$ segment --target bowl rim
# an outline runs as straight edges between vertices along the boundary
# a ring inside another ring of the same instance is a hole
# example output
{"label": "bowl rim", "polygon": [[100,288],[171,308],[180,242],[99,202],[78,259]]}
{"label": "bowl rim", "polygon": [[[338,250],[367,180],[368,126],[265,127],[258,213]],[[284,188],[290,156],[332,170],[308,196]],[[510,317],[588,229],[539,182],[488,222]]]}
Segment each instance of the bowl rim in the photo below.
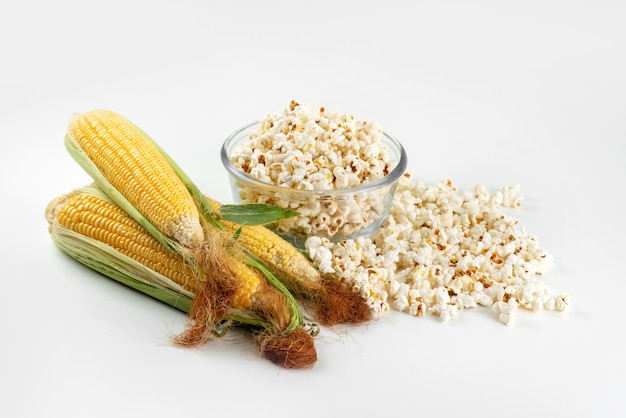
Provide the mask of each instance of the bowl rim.
{"label": "bowl rim", "polygon": [[398,181],[407,169],[408,159],[406,152],[402,144],[393,136],[383,130],[383,135],[397,150],[400,157],[394,167],[386,176],[371,182],[364,183],[360,185],[341,189],[319,190],[296,189],[277,185],[259,180],[248,175],[234,166],[231,162],[228,153],[228,147],[240,133],[252,127],[261,123],[258,119],[239,128],[230,134],[223,143],[220,152],[220,157],[223,165],[230,174],[230,175],[255,187],[269,191],[288,194],[304,195],[337,196],[347,194],[362,193],[393,184]]}

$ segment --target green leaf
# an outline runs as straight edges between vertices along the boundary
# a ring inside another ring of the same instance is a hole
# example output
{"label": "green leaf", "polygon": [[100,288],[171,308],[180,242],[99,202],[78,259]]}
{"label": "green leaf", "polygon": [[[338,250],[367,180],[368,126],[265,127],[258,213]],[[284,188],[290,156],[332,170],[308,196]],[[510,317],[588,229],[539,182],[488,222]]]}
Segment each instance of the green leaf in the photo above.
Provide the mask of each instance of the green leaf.
{"label": "green leaf", "polygon": [[233,238],[235,241],[238,240],[238,239],[241,234],[243,230],[243,224],[242,226],[241,224],[235,232],[233,236]]}
{"label": "green leaf", "polygon": [[273,205],[263,204],[247,204],[233,205],[225,204],[220,207],[220,213],[222,218],[239,224],[254,225],[261,225],[275,222],[281,219],[297,216],[299,213],[295,211],[281,208]]}

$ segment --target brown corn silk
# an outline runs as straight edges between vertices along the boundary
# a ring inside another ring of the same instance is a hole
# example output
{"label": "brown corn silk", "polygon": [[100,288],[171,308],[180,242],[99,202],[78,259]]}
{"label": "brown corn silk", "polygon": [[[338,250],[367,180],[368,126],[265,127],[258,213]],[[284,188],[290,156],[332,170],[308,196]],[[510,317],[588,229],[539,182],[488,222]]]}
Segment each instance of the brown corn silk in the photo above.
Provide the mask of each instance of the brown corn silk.
{"label": "brown corn silk", "polygon": [[313,338],[311,334],[302,329],[298,329],[285,336],[279,336],[268,334],[265,330],[255,334],[263,356],[275,364],[280,364],[282,367],[292,369],[299,369],[312,367],[317,360],[317,355],[316,351],[311,349],[313,342]]}

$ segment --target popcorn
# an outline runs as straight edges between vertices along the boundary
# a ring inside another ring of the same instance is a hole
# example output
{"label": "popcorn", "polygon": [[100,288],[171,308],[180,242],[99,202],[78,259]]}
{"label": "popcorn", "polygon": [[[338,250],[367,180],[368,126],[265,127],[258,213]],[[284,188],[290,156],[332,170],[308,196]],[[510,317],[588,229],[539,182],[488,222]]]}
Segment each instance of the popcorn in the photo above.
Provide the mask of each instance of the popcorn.
{"label": "popcorn", "polygon": [[511,320],[514,313],[518,306],[517,302],[512,299],[507,302],[499,301],[495,302],[492,306],[493,311],[497,314],[500,321],[506,325],[510,325]]}
{"label": "popcorn", "polygon": [[390,308],[419,317],[427,313],[438,316],[442,322],[452,321],[462,310],[480,307],[490,308],[501,323],[511,326],[514,314],[518,309],[564,311],[571,303],[567,292],[555,297],[550,295],[550,288],[539,279],[552,266],[552,256],[538,244],[537,238],[528,234],[515,218],[506,214],[504,208],[520,208],[519,184],[490,193],[484,185],[476,185],[472,191],[458,191],[449,178],[430,186],[413,180],[410,173],[406,173],[399,182],[388,219],[369,237],[332,243],[328,238],[310,237],[305,244],[315,264],[326,270],[334,270],[337,276],[344,279],[366,298],[375,312],[383,312]]}
{"label": "popcorn", "polygon": [[[380,126],[372,122],[356,120],[352,115],[318,109],[292,101],[287,108],[262,120],[258,129],[250,133],[249,140],[232,151],[230,158],[233,166],[260,181],[282,187],[300,190],[331,191],[359,186],[383,178],[392,170],[396,163],[392,161],[382,141],[383,132]],[[294,193],[280,196],[262,190],[240,189],[239,193],[243,203],[261,203],[272,204],[297,211],[301,215],[280,220],[276,228],[276,232],[303,238],[313,235],[328,237],[348,237],[368,228],[380,219],[390,201],[391,184],[380,189],[330,197],[323,203],[331,206],[322,208],[320,202],[304,199]]]}

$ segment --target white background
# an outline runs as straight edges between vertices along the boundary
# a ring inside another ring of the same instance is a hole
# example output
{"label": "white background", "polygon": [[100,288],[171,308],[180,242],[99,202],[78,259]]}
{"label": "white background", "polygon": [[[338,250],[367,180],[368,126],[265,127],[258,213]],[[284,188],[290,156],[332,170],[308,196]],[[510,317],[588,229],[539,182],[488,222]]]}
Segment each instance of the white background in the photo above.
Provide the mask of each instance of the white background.
{"label": "white background", "polygon": [[[626,6],[622,1],[320,1],[300,2],[206,1],[5,1],[0,8],[0,162],[2,238],[0,285],[0,417],[216,416],[388,417],[621,417],[626,379],[624,331],[625,272],[624,263],[624,158],[626,154]],[[225,202],[232,201],[227,178],[217,155],[223,139],[239,126],[285,107],[292,98],[375,121],[406,145],[411,173],[429,184],[448,178],[462,190],[482,182],[492,190],[520,183],[524,207],[513,213],[554,257],[554,268],[543,277],[555,293],[570,292],[572,305],[568,313],[520,313],[510,327],[500,324],[487,309],[466,310],[446,326],[432,316],[416,318],[395,311],[357,329],[323,329],[316,342],[319,360],[312,370],[288,371],[257,357],[256,347],[237,331],[200,349],[187,350],[171,347],[168,337],[183,329],[185,315],[94,273],[61,254],[49,238],[43,209],[52,198],[91,181],[63,148],[64,133],[71,114],[102,107],[119,112],[143,127],[169,152],[207,194]]]}

